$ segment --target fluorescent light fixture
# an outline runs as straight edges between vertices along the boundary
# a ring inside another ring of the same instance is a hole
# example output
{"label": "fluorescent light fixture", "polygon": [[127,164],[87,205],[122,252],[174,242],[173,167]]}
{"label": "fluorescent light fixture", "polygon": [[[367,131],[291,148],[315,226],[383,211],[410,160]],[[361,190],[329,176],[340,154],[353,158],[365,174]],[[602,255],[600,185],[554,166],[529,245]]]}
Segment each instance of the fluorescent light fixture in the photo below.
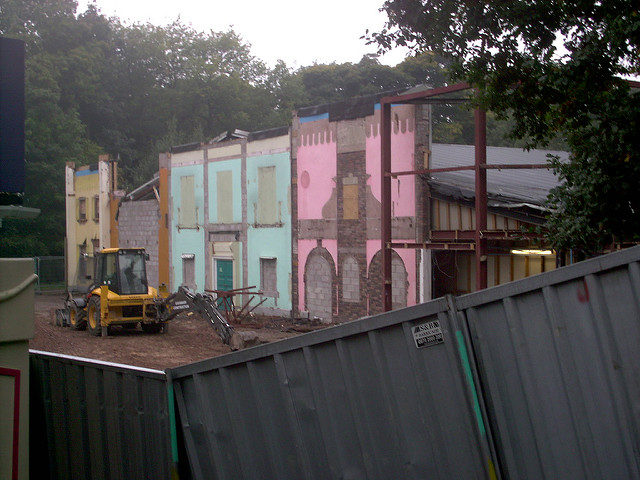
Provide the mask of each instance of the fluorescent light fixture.
{"label": "fluorescent light fixture", "polygon": [[554,251],[550,250],[528,249],[512,249],[510,254],[521,255],[552,255]]}

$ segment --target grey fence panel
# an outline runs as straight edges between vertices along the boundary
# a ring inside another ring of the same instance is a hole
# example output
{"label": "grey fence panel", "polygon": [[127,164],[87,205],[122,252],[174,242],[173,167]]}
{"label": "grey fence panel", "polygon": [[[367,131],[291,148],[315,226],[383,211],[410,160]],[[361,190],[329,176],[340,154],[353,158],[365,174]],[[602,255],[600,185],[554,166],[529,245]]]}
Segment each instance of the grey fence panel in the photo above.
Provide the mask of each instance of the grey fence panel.
{"label": "grey fence panel", "polygon": [[469,341],[474,351],[503,469],[510,478],[616,479],[640,478],[640,265],[640,246],[514,283],[458,298],[455,302],[468,324]]}
{"label": "grey fence panel", "polygon": [[171,479],[172,456],[166,378],[163,372],[31,350],[30,360],[31,382],[31,409],[34,420],[31,427],[32,445],[32,472],[39,478],[64,479]]}
{"label": "grey fence panel", "polygon": [[[192,473],[199,479],[303,478],[308,479],[348,478],[388,479],[393,478],[487,478],[492,470],[489,452],[472,386],[466,374],[465,357],[459,351],[457,319],[447,313],[447,301],[441,299],[427,304],[353,322],[321,331],[169,370],[168,375],[174,387]],[[416,348],[411,327],[433,320],[440,321],[444,343],[422,348]]]}
{"label": "grey fence panel", "polygon": [[61,292],[65,291],[65,256],[45,256],[43,257],[34,257],[34,273],[39,276],[36,285],[36,291],[40,293],[47,292]]}

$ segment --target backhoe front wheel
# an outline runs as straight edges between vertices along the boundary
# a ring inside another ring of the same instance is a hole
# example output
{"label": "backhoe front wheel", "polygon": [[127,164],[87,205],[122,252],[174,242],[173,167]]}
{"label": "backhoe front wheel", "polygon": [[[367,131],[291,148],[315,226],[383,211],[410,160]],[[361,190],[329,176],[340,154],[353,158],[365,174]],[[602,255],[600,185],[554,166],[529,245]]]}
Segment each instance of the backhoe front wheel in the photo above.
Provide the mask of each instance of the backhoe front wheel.
{"label": "backhoe front wheel", "polygon": [[101,319],[100,298],[96,296],[92,296],[88,303],[87,310],[87,318],[89,333],[95,336],[99,336],[102,334]]}

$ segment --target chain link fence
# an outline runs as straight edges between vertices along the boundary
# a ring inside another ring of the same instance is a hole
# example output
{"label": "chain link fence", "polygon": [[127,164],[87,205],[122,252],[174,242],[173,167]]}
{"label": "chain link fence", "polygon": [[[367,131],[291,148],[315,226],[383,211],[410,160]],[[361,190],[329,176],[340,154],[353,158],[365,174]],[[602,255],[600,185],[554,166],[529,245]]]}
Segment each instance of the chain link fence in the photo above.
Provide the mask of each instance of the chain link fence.
{"label": "chain link fence", "polygon": [[34,272],[39,276],[36,285],[36,293],[55,292],[65,292],[65,256],[44,256],[42,257],[34,257]]}

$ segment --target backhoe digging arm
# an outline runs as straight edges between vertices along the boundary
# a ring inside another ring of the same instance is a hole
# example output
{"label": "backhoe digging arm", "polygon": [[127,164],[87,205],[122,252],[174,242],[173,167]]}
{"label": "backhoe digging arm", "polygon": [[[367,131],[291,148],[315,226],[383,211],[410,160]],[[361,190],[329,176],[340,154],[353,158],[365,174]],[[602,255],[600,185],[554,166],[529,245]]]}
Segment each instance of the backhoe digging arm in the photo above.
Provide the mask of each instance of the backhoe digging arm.
{"label": "backhoe digging arm", "polygon": [[181,286],[176,293],[172,294],[165,298],[156,299],[156,305],[160,319],[164,322],[170,320],[182,312],[191,312],[198,313],[206,319],[216,331],[224,343],[228,345],[237,345],[236,341],[232,343],[232,339],[239,336],[216,307],[214,298],[210,295],[191,292],[188,288]]}

